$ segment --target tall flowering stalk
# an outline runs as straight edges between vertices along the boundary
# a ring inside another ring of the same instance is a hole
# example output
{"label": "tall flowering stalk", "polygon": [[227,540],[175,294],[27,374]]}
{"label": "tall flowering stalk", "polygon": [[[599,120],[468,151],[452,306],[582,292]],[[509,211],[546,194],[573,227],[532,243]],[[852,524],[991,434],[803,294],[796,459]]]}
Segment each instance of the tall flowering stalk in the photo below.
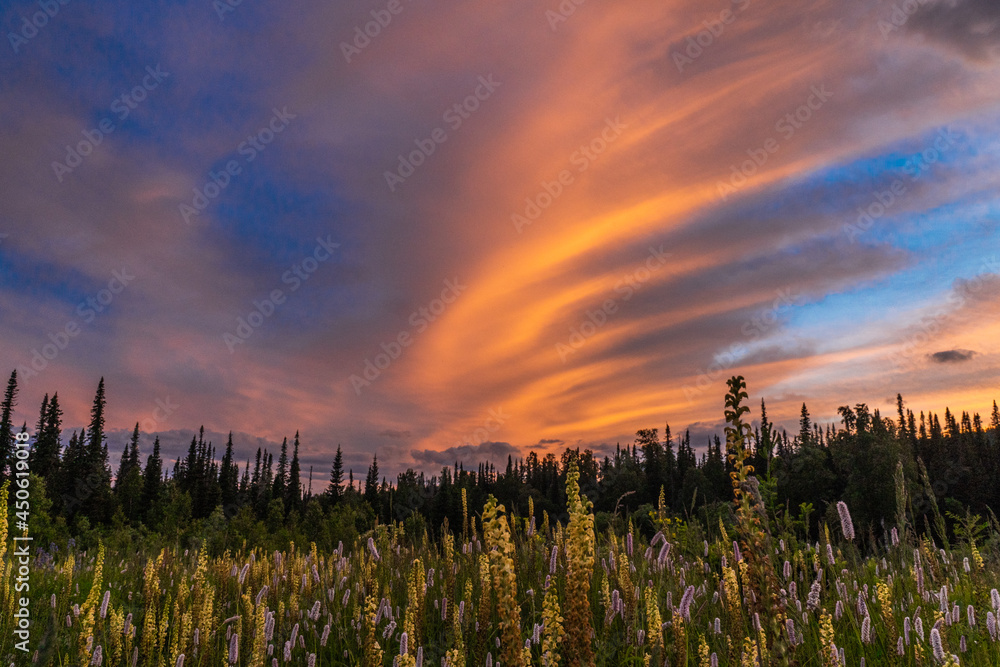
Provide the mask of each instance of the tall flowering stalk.
{"label": "tall flowering stalk", "polygon": [[376,596],[374,592],[370,592],[366,597],[364,619],[364,663],[365,667],[375,667],[383,665],[383,651],[378,641],[377,633],[376,620],[378,605],[376,601]]}
{"label": "tall flowering stalk", "polygon": [[425,572],[421,559],[415,559],[410,570],[408,585],[408,601],[404,623],[404,632],[407,632],[412,644],[414,644],[414,650],[408,653],[414,653],[416,645],[421,641],[422,631],[422,621],[424,609],[424,584]]}
{"label": "tall flowering stalk", "polygon": [[855,538],[855,532],[851,516],[848,508],[845,502],[838,500],[837,509],[839,515],[842,531],[844,538],[850,541]]}
{"label": "tall flowering stalk", "polygon": [[663,648],[662,619],[655,593],[652,587],[647,587],[645,591],[646,629],[646,639],[650,652],[654,655]]}
{"label": "tall flowering stalk", "polygon": [[[740,564],[743,584],[751,601],[751,610],[770,621],[773,637],[779,637],[784,620],[784,613],[779,593],[780,587],[770,555],[775,552],[770,534],[762,524],[766,519],[766,513],[757,478],[753,476],[754,468],[747,462],[751,453],[746,445],[752,431],[751,426],[743,421],[743,416],[749,413],[749,408],[741,404],[747,398],[746,385],[743,376],[735,376],[728,381],[729,389],[725,402],[727,457],[734,470],[730,473],[734,494],[734,503],[737,509],[737,527],[743,546]],[[758,660],[763,663],[768,647],[762,639],[758,648]]]}
{"label": "tall flowering stalk", "polygon": [[559,649],[565,635],[559,602],[557,586],[553,582],[545,592],[543,603],[542,657],[542,667],[555,667],[559,664],[560,658]]}
{"label": "tall flowering stalk", "polygon": [[[5,480],[0,490],[0,563],[3,563],[7,548],[8,526],[8,518],[9,480]],[[4,582],[8,579],[8,573],[4,570]]]}
{"label": "tall flowering stalk", "polygon": [[90,663],[98,601],[101,595],[100,591],[102,586],[104,557],[105,553],[103,543],[100,543],[94,569],[94,576],[91,589],[81,609],[82,622],[80,634],[78,639],[80,660],[83,665]]}
{"label": "tall flowering stalk", "polygon": [[501,659],[503,664],[518,667],[526,667],[520,629],[520,607],[517,597],[517,584],[514,566],[514,547],[503,505],[498,505],[494,497],[490,496],[484,508],[483,517],[483,527],[492,578],[500,619],[499,625],[501,632]]}
{"label": "tall flowering stalk", "polygon": [[451,667],[463,667],[466,663],[466,651],[463,636],[462,626],[459,614],[452,612],[453,647],[447,651],[446,656],[447,665]]}
{"label": "tall flowering stalk", "polygon": [[567,572],[566,595],[567,645],[566,656],[569,667],[593,664],[594,660],[591,635],[592,631],[590,601],[590,590],[596,555],[596,539],[594,529],[594,516],[590,511],[592,504],[579,490],[579,472],[577,464],[574,460],[567,470],[567,496],[569,515],[567,542]]}
{"label": "tall flowering stalk", "polygon": [[672,626],[674,645],[674,653],[675,655],[674,664],[683,665],[687,665],[687,638],[683,616],[675,609],[672,615]]}
{"label": "tall flowering stalk", "polygon": [[822,648],[822,663],[823,667],[841,667],[838,652],[835,643],[835,638],[833,626],[833,620],[829,613],[824,610],[821,615],[820,620],[820,633]]}
{"label": "tall flowering stalk", "polygon": [[881,581],[876,583],[876,594],[879,604],[882,621],[891,643],[897,643],[898,632],[892,608],[892,594],[888,585]]}

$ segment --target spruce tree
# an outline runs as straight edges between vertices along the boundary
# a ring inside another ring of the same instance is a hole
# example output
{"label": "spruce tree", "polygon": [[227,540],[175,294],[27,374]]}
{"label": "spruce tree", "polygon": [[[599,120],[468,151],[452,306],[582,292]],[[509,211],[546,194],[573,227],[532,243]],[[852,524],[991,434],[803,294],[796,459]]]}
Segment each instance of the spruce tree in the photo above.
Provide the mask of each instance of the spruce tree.
{"label": "spruce tree", "polygon": [[85,463],[80,472],[88,489],[81,499],[81,512],[94,522],[103,522],[111,517],[111,474],[108,462],[107,447],[105,441],[105,414],[106,404],[104,378],[102,377],[99,383],[91,412],[91,419],[88,429],[85,453]]}
{"label": "spruce tree", "polygon": [[50,493],[58,493],[56,488],[58,472],[60,467],[60,443],[62,420],[62,412],[58,400],[58,392],[47,401],[43,401],[43,414],[39,419],[40,426],[36,434],[36,441],[30,457],[31,470],[41,477],[45,482]]}
{"label": "spruce tree", "polygon": [[[46,392],[44,396],[40,410],[39,419],[35,428],[36,448],[38,438],[40,438],[45,428],[48,410],[49,396]],[[35,447],[33,447],[31,452],[29,455],[29,461],[34,461],[34,451]]]}
{"label": "spruce tree", "polygon": [[800,419],[800,424],[799,441],[802,446],[806,446],[810,444],[812,440],[812,426],[809,412],[805,403],[803,403],[801,408]]}
{"label": "spruce tree", "polygon": [[154,441],[152,452],[147,459],[146,465],[143,474],[143,509],[148,513],[151,507],[159,500],[163,481],[163,463],[160,452],[160,440],[157,436]]}
{"label": "spruce tree", "polygon": [[238,481],[239,475],[238,466],[234,461],[232,432],[230,432],[228,438],[225,453],[221,463],[219,478],[219,484],[221,488],[221,500],[225,509],[236,505],[238,494]]}
{"label": "spruce tree", "polygon": [[896,398],[897,404],[897,412],[899,421],[898,423],[898,427],[900,434],[900,439],[906,439],[907,435],[907,421],[904,409],[904,402],[902,396],[898,393]]}
{"label": "spruce tree", "polygon": [[378,515],[380,510],[379,495],[379,474],[376,453],[373,457],[373,462],[369,467],[366,477],[364,489],[364,499],[368,502]]}
{"label": "spruce tree", "polygon": [[136,422],[132,436],[123,453],[114,488],[116,498],[123,512],[130,522],[135,523],[141,518],[141,514],[144,485],[143,472],[141,468],[138,445],[139,439],[139,426]]}
{"label": "spruce tree", "polygon": [[336,504],[342,496],[343,492],[341,486],[343,479],[343,459],[341,446],[338,444],[331,471],[330,483],[327,490],[327,494],[333,504]]}
{"label": "spruce tree", "polygon": [[765,399],[761,399],[761,420],[759,446],[759,452],[764,458],[767,463],[769,469],[775,446],[773,426],[768,419],[766,411]]}
{"label": "spruce tree", "polygon": [[285,495],[288,473],[287,438],[284,437],[279,457],[277,472],[273,479],[272,492],[272,497],[277,498],[284,499]]}
{"label": "spruce tree", "polygon": [[295,509],[299,511],[302,497],[301,488],[301,474],[298,454],[299,446],[299,432],[296,431],[293,448],[293,454],[290,466],[289,474],[286,486],[285,503],[286,510]]}
{"label": "spruce tree", "polygon": [[13,370],[9,379],[0,411],[0,481],[6,477],[6,470],[13,454],[14,444],[14,434],[12,420],[13,410],[16,405],[16,400],[18,391],[17,382],[17,371]]}

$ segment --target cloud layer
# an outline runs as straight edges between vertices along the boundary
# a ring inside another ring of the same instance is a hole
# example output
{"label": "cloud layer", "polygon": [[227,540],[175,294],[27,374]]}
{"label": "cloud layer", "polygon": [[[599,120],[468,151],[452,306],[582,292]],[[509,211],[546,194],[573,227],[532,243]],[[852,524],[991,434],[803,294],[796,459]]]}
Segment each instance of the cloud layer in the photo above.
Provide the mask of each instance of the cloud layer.
{"label": "cloud layer", "polygon": [[[107,377],[110,425],[163,433],[173,457],[202,423],[216,438],[234,429],[241,459],[300,430],[303,456],[324,476],[338,443],[356,473],[376,454],[390,476],[410,465],[425,468],[580,445],[604,450],[664,421],[701,434],[720,419],[726,377],[742,373],[774,419],[792,424],[804,399],[819,419],[834,419],[838,405],[903,393],[912,406],[985,410],[996,394],[998,243],[998,166],[997,11],[985,0],[925,3],[909,16],[841,1],[769,2],[583,4],[564,16],[556,3],[399,4],[400,9],[308,1],[290,7],[243,3],[220,18],[210,3],[151,3],[140,12],[69,5],[0,60],[0,191],[0,367],[25,370],[18,418],[31,423],[43,393],[59,391],[71,426],[84,424],[99,376]],[[35,6],[25,1],[4,8],[0,24],[17,36]]]}

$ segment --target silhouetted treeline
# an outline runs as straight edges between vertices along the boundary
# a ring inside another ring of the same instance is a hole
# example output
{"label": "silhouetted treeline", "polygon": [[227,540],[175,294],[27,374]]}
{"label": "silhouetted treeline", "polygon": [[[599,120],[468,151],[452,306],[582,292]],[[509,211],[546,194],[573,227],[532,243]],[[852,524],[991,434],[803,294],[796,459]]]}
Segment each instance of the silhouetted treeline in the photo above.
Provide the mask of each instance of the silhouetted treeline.
{"label": "silhouetted treeline", "polygon": [[[362,481],[344,469],[341,447],[334,454],[325,488],[312,488],[312,470],[303,489],[298,433],[275,453],[263,448],[240,464],[230,436],[221,455],[200,429],[184,456],[165,468],[158,440],[143,461],[138,423],[122,450],[116,475],[112,476],[104,425],[105,402],[103,377],[97,388],[88,428],[72,433],[63,447],[62,414],[57,393],[44,398],[28,452],[29,469],[45,487],[33,491],[34,511],[44,531],[79,534],[105,524],[176,536],[209,525],[233,538],[264,542],[269,538],[308,539],[328,547],[370,528],[377,522],[402,521],[408,532],[428,530],[433,535],[446,520],[451,527],[462,527],[466,509],[475,516],[491,493],[518,515],[527,516],[530,498],[537,519],[545,512],[555,521],[564,513],[566,472],[571,460],[578,463],[581,490],[592,499],[600,528],[617,517],[630,518],[641,530],[650,528],[650,512],[662,502],[674,515],[707,519],[711,524],[728,513],[732,494],[726,448],[716,434],[699,455],[688,431],[676,438],[669,427],[640,429],[634,440],[601,459],[590,450],[566,449],[561,455],[529,453],[524,459],[508,458],[502,470],[487,462],[468,469],[460,461],[432,476],[409,469],[391,482],[380,474],[375,456]],[[840,499],[848,503],[860,533],[881,537],[898,515],[895,473],[900,463],[911,504],[906,510],[917,526],[930,526],[930,491],[941,510],[962,517],[967,510],[986,516],[1000,507],[1000,418],[995,401],[988,425],[975,413],[913,414],[898,396],[896,414],[888,418],[864,404],[841,407],[839,424],[815,425],[803,403],[798,433],[779,431],[768,419],[763,400],[752,440],[752,461],[764,500],[775,518],[815,531]],[[16,431],[10,419],[18,396],[16,371],[8,382],[0,416],[0,477],[10,477],[16,461]]]}

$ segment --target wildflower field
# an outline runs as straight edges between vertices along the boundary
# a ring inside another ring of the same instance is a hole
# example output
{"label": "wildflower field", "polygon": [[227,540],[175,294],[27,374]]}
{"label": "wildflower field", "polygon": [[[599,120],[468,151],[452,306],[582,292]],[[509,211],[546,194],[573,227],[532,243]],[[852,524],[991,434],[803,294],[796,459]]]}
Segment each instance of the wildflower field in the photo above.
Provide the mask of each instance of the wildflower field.
{"label": "wildflower field", "polygon": [[[5,521],[0,529],[3,578],[0,653],[4,665],[210,666],[345,665],[544,665],[740,665],[1000,665],[997,617],[1000,612],[1000,527],[972,516],[948,532],[936,506],[932,508],[939,530],[919,535],[907,519],[908,493],[899,483],[897,522],[870,545],[860,545],[847,504],[838,503],[839,521],[824,526],[817,541],[767,516],[747,457],[742,386],[735,377],[727,404],[727,441],[734,499],[731,513],[715,525],[671,517],[663,500],[650,518],[657,532],[649,539],[623,518],[599,532],[574,463],[567,476],[568,521],[558,521],[529,504],[528,516],[513,515],[491,497],[483,508],[468,507],[464,491],[462,524],[408,535],[402,523],[383,525],[326,553],[311,545],[290,544],[283,551],[241,548],[212,556],[207,549],[98,547],[85,551],[32,549],[30,558],[19,557]],[[0,494],[0,508],[7,517],[8,488]],[[14,590],[26,571],[31,588]],[[27,598],[28,628],[20,621]]]}

